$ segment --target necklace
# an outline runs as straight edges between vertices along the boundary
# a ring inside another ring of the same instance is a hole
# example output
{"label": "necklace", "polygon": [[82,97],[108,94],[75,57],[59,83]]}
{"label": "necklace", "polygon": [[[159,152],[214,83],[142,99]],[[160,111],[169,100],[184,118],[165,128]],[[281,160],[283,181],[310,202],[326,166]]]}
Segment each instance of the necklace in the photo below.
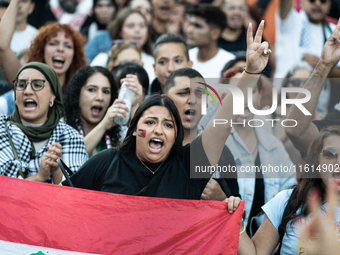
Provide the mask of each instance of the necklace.
{"label": "necklace", "polygon": [[154,175],[160,168],[164,162],[164,161],[159,165],[155,171],[153,171],[147,166],[145,164],[139,157],[138,158],[143,165]]}

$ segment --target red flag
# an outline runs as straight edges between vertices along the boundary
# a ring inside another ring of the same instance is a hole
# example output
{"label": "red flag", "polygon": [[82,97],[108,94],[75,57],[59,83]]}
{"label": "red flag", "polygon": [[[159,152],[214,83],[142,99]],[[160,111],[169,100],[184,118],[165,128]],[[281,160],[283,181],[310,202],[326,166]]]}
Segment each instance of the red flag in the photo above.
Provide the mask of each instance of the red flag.
{"label": "red flag", "polygon": [[[35,252],[41,254],[47,251],[50,254],[61,254],[65,251],[69,251],[102,254],[237,254],[241,215],[243,211],[244,202],[241,202],[240,206],[232,215],[227,212],[227,203],[222,202],[140,197],[99,192],[16,179],[2,176],[0,180],[1,191],[0,196],[0,246],[2,251],[7,244],[19,244],[22,249],[29,250],[31,246],[36,248]],[[6,248],[12,250],[15,255],[14,248]]]}

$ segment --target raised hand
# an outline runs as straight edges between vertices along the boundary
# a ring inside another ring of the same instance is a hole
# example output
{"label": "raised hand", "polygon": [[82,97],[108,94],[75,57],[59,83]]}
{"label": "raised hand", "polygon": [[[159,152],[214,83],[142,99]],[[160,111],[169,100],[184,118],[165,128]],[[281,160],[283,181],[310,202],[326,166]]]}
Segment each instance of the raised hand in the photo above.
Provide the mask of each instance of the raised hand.
{"label": "raised hand", "polygon": [[302,223],[300,227],[301,239],[303,243],[308,255],[319,255],[326,254],[339,255],[340,251],[338,245],[338,233],[336,232],[335,215],[335,209],[337,202],[338,190],[337,192],[338,185],[333,181],[329,186],[327,190],[327,194],[326,201],[329,205],[328,212],[326,212],[324,216],[320,216],[320,205],[318,193],[312,190],[308,200],[308,206],[311,213],[311,219],[307,221]]}
{"label": "raised hand", "polygon": [[104,124],[105,128],[105,130],[108,130],[117,125],[114,121],[114,118],[117,117],[124,118],[126,117],[126,113],[129,111],[127,106],[125,106],[125,103],[123,99],[116,99],[112,105],[112,106],[108,108],[107,112],[101,122],[101,124]]}
{"label": "raised hand", "polygon": [[268,42],[265,41],[261,43],[264,26],[264,21],[262,20],[258,28],[254,39],[253,36],[253,30],[251,22],[248,27],[247,36],[247,56],[246,71],[250,73],[261,73],[266,66],[268,62],[269,56],[271,52],[271,50],[267,48],[269,47]]}
{"label": "raised hand", "polygon": [[322,52],[321,59],[322,63],[328,66],[332,67],[336,65],[339,62],[340,58],[340,18],[338,22],[338,23],[332,34],[328,39],[325,44]]}
{"label": "raised hand", "polygon": [[128,88],[134,92],[135,92],[135,95],[132,103],[132,107],[139,105],[144,98],[143,95],[143,88],[141,84],[139,82],[137,75],[133,74],[129,74],[125,76],[127,77],[120,80],[120,81],[122,85],[125,81],[125,84]]}

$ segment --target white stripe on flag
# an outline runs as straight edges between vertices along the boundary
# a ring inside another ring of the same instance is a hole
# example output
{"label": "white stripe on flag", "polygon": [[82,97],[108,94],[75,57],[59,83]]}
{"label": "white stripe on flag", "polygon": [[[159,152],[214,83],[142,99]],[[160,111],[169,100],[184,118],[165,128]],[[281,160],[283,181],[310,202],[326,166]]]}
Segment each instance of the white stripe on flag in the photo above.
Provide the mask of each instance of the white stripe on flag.
{"label": "white stripe on flag", "polygon": [[69,251],[57,249],[48,248],[44,247],[29,245],[17,243],[4,241],[0,240],[0,247],[1,255],[29,255],[33,254],[40,255],[87,255],[93,255],[93,253],[86,253]]}

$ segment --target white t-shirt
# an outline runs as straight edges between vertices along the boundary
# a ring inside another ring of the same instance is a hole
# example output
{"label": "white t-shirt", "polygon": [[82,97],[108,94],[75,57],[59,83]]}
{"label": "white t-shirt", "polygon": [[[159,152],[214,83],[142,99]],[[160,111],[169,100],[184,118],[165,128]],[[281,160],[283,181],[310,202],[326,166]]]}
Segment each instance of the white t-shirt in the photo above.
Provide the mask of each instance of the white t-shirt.
{"label": "white t-shirt", "polygon": [[221,75],[221,72],[226,63],[235,58],[235,55],[232,54],[220,48],[217,54],[211,59],[205,62],[199,62],[197,58],[198,53],[199,49],[200,48],[196,47],[189,50],[189,57],[193,64],[192,68],[198,71],[205,78],[216,78],[220,79]]}
{"label": "white t-shirt", "polygon": [[[149,78],[149,83],[151,84],[153,80],[154,80],[156,76],[155,75],[153,66],[154,62],[154,58],[150,55],[144,52],[142,52],[141,55],[141,60],[143,63],[143,67],[147,73]],[[106,52],[101,52],[96,56],[90,64],[90,66],[101,66],[107,68],[108,58],[108,53]]]}
{"label": "white t-shirt", "polygon": [[37,30],[36,28],[28,24],[25,30],[23,31],[15,31],[12,38],[11,42],[10,47],[17,55],[21,53],[24,50],[29,48],[32,40],[35,38]]}
{"label": "white t-shirt", "polygon": [[[302,60],[302,58],[306,53],[315,55],[320,58],[325,41],[325,35],[328,39],[332,33],[327,27],[320,24],[317,25],[310,23],[307,16],[303,10],[299,12],[293,7],[287,16],[283,21],[277,12],[276,17],[275,15],[276,25],[275,53],[276,59],[276,70],[274,78],[284,78],[291,67]],[[329,23],[330,28],[332,31],[336,28],[334,24]],[[280,83],[274,83],[274,85],[280,87]],[[309,41],[306,47],[305,40]]]}
{"label": "white t-shirt", "polygon": [[[262,207],[263,210],[277,231],[281,223],[286,204],[292,192],[292,189],[286,190],[280,192],[272,199]],[[299,237],[300,237],[299,230],[297,226],[297,222],[291,225],[288,221],[287,228],[287,234],[284,235],[283,238],[281,250],[281,255],[286,255],[297,254],[301,255],[306,254],[304,247]],[[336,207],[336,224],[338,233],[340,229],[340,207]],[[325,204],[325,209],[327,206]]]}

